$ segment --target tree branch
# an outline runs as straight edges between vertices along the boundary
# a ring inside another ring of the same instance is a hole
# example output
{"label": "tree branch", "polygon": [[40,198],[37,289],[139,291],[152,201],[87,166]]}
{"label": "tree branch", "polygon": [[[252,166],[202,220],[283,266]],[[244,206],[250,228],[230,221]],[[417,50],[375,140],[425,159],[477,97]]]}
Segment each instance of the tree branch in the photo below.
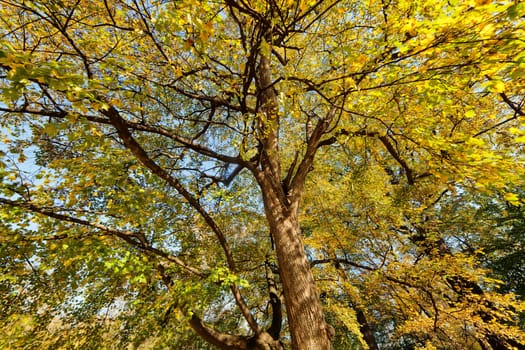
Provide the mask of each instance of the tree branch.
{"label": "tree branch", "polygon": [[[121,117],[116,109],[111,106],[106,110],[102,110],[101,113],[108,117],[111,123],[117,131],[120,138],[124,144],[143,165],[170,185],[196,210],[215,234],[224,252],[229,269],[234,272],[237,270],[231,249],[227,241],[224,233],[220,228],[215,221],[192,194],[177,180],[150,158],[146,152],[132,136],[128,128],[127,122]],[[237,286],[232,284],[231,289],[237,304],[248,323],[254,332],[259,333],[260,329],[255,319],[243,299]]]}
{"label": "tree branch", "polygon": [[315,155],[320,145],[321,138],[329,127],[334,118],[338,108],[336,105],[332,105],[326,116],[320,119],[311,134],[311,135],[307,141],[307,148],[304,156],[299,165],[295,175],[290,185],[290,201],[295,206],[297,206],[302,196],[303,190],[307,175],[310,171],[314,160]]}
{"label": "tree branch", "polygon": [[[228,163],[239,164],[244,167],[249,165],[240,157],[233,157],[218,153],[210,149],[196,143],[191,139],[185,138],[175,134],[163,128],[131,122],[126,122],[126,124],[129,129],[146,132],[166,137],[179,143],[197,153]],[[19,113],[47,117],[63,119],[69,115],[69,112],[63,111],[39,110],[35,110],[25,107],[13,109],[0,106],[0,111],[8,113]],[[81,118],[101,124],[110,125],[112,124],[110,120],[92,115],[80,115]]]}
{"label": "tree branch", "polygon": [[500,95],[505,103],[518,115],[523,116],[525,116],[525,112],[522,110],[522,106],[521,105],[517,105],[504,93],[500,93]]}
{"label": "tree branch", "polygon": [[[14,207],[22,208],[28,210],[33,213],[37,213],[61,221],[68,222],[88,227],[94,228],[109,235],[117,237],[134,247],[146,252],[162,257],[169,261],[174,263],[190,273],[200,277],[205,277],[205,275],[199,270],[186,264],[179,258],[153,247],[147,242],[143,233],[124,230],[117,230],[101,224],[91,222],[87,220],[59,213],[53,208],[45,208],[37,206],[32,203],[15,201],[4,198],[0,198],[0,203]],[[67,235],[55,235],[48,238],[50,239],[64,239],[68,237]]]}
{"label": "tree branch", "polygon": [[220,349],[227,350],[245,350],[249,349],[248,338],[244,337],[236,336],[224,333],[219,332],[205,325],[203,321],[197,316],[193,314],[189,322],[193,330],[200,336],[209,343],[216,346]]}
{"label": "tree branch", "polygon": [[320,141],[318,147],[330,145],[337,141],[337,136],[341,135],[352,136],[363,136],[374,137],[378,138],[385,147],[390,155],[394,158],[403,169],[405,173],[407,180],[408,184],[413,185],[415,182],[413,172],[406,162],[399,154],[390,141],[387,135],[380,135],[380,133],[376,131],[368,131],[365,129],[356,132],[352,132],[342,129],[336,135],[324,140]]}
{"label": "tree branch", "polygon": [[266,261],[265,264],[266,277],[269,293],[270,298],[270,302],[272,309],[272,319],[271,324],[267,331],[273,338],[277,340],[280,338],[280,334],[282,327],[282,305],[281,300],[278,293],[277,286],[275,281],[274,274],[270,265],[270,262]]}
{"label": "tree branch", "polygon": [[270,59],[261,53],[258,69],[257,79],[259,114],[258,122],[259,136],[262,147],[262,151],[263,157],[262,162],[263,170],[271,179],[279,179],[280,186],[280,167],[278,139],[279,135],[279,126],[278,105],[276,93],[274,89],[271,74]]}
{"label": "tree branch", "polygon": [[[360,326],[360,331],[364,339],[368,346],[369,350],[379,350],[374,334],[372,330],[365,314],[362,307],[357,303],[353,299],[352,301],[354,310],[356,314],[356,318]],[[336,266],[337,271],[341,279],[348,282],[348,278],[345,272],[341,267],[339,263],[337,263]]]}
{"label": "tree branch", "polygon": [[399,154],[390,142],[387,136],[383,135],[384,136],[378,136],[378,138],[383,144],[387,150],[392,156],[401,166],[404,169],[408,184],[410,185],[414,185],[414,178],[412,172],[412,171],[405,161],[401,158]]}

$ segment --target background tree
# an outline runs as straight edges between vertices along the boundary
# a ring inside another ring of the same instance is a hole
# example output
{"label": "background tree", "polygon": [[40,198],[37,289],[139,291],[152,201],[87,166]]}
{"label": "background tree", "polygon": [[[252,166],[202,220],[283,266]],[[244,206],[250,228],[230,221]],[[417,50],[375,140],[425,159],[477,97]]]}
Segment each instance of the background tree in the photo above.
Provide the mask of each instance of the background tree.
{"label": "background tree", "polygon": [[[510,190],[521,183],[524,51],[523,32],[525,5],[517,3],[433,1],[387,3],[383,1],[218,1],[64,0],[30,1],[1,1],[2,135],[1,186],[3,320],[16,336],[2,339],[6,346],[62,347],[97,348],[108,339],[118,339],[117,347],[133,346],[203,348],[208,344],[223,349],[327,349],[351,346],[369,348],[520,348],[525,342],[523,334],[516,325],[521,306],[512,293],[499,293],[475,254],[461,249],[456,238],[467,233],[454,225],[458,214],[467,219],[472,211],[469,194],[499,192],[516,206],[521,198]],[[455,213],[446,209],[460,197],[465,206]]]}

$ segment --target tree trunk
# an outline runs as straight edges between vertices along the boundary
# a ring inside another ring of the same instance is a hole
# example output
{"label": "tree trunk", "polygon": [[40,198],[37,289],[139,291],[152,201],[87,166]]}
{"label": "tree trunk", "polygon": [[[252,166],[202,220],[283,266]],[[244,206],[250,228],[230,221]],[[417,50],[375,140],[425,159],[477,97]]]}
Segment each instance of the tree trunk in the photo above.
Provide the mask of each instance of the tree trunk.
{"label": "tree trunk", "polygon": [[356,314],[357,320],[360,326],[360,330],[363,337],[368,346],[369,350],[379,350],[379,348],[376,342],[375,337],[363,311],[358,307],[356,307]]}
{"label": "tree trunk", "polygon": [[331,341],[333,334],[333,328],[327,325],[325,321],[321,303],[315,284],[314,278],[306,254],[302,240],[301,233],[295,212],[282,204],[277,195],[271,189],[267,190],[263,189],[263,195],[267,217],[270,227],[271,234],[274,240],[284,294],[287,315],[293,350],[332,350]]}
{"label": "tree trunk", "polygon": [[[292,350],[331,350],[331,336],[334,328],[328,327],[324,319],[320,299],[316,289],[314,278],[305,251],[297,218],[297,212],[306,176],[311,166],[319,140],[328,124],[324,121],[320,122],[309,141],[306,153],[291,183],[291,188],[287,192],[283,187],[281,175],[281,164],[279,156],[279,126],[278,100],[271,74],[270,58],[261,53],[257,71],[258,105],[258,127],[261,149],[259,169],[253,170],[262,192],[266,216],[275,245],[283,289],[289,328],[292,341]],[[294,168],[288,170],[291,176]]]}

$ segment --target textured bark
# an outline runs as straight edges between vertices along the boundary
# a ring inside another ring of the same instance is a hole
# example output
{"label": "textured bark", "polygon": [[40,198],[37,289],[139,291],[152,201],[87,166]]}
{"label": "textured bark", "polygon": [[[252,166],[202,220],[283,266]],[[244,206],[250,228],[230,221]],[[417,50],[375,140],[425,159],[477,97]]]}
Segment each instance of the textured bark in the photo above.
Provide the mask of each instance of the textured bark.
{"label": "textured bark", "polygon": [[324,319],[321,303],[315,284],[314,278],[305,251],[298,222],[296,216],[283,207],[273,191],[262,191],[271,232],[275,245],[283,288],[286,309],[293,350],[331,350],[330,330]]}
{"label": "textured bark", "polygon": [[296,350],[305,349],[312,349],[325,350],[332,349],[318,293],[315,286],[315,282],[307,260],[297,221],[293,218],[288,218],[280,222],[276,222],[273,226],[272,232],[276,245],[276,250],[281,273],[281,278],[283,285],[290,331],[292,338],[292,349]]}
{"label": "textured bark", "polygon": [[[282,282],[286,309],[293,350],[330,350],[332,330],[325,322],[321,304],[310,265],[307,259],[297,217],[298,206],[304,190],[305,178],[311,167],[320,137],[329,124],[329,119],[320,121],[313,132],[306,152],[290,184],[290,188],[286,190],[281,177],[281,168],[279,150],[279,127],[278,102],[271,75],[270,60],[262,53],[257,70],[257,78],[259,113],[259,122],[258,129],[261,146],[260,168],[253,170],[261,189],[267,219],[274,242]],[[330,117],[334,114],[331,110]]]}

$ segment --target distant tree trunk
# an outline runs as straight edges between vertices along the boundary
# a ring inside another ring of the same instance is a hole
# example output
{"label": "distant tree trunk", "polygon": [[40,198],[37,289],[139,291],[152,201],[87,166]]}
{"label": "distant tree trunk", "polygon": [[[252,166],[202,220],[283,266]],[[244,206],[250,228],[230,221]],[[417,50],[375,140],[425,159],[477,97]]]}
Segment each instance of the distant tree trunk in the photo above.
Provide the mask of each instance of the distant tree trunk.
{"label": "distant tree trunk", "polygon": [[360,330],[363,337],[368,346],[369,350],[379,350],[379,348],[377,344],[373,333],[368,322],[364,313],[360,308],[356,308],[356,314],[357,320],[360,326]]}

